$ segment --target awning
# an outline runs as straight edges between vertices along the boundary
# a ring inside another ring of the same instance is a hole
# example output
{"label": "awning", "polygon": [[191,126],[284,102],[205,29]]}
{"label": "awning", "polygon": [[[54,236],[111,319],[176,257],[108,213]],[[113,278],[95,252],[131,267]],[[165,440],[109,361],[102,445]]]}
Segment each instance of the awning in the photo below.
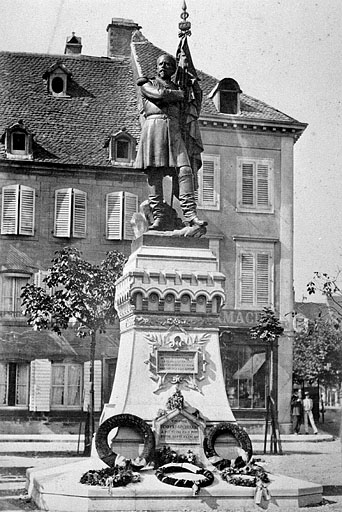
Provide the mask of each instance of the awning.
{"label": "awning", "polygon": [[260,369],[265,362],[266,358],[266,353],[256,353],[250,357],[250,359],[246,362],[242,368],[234,373],[233,378],[242,380],[243,379],[251,379]]}

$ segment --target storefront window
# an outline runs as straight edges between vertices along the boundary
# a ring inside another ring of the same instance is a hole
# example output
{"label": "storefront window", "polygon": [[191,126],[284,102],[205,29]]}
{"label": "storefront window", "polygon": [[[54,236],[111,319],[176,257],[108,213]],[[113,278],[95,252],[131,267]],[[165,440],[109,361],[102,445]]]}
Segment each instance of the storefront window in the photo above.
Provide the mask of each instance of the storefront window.
{"label": "storefront window", "polygon": [[266,354],[265,347],[256,345],[248,344],[244,345],[240,344],[227,344],[224,348],[222,353],[226,390],[231,408],[238,409],[266,408],[266,386],[267,382],[266,359]]}
{"label": "storefront window", "polygon": [[0,405],[15,406],[26,406],[28,402],[28,386],[29,368],[28,364],[6,363],[0,363]]}
{"label": "storefront window", "polygon": [[77,364],[52,364],[52,389],[51,404],[55,407],[61,406],[66,407],[71,407],[80,406],[81,386],[82,366]]}

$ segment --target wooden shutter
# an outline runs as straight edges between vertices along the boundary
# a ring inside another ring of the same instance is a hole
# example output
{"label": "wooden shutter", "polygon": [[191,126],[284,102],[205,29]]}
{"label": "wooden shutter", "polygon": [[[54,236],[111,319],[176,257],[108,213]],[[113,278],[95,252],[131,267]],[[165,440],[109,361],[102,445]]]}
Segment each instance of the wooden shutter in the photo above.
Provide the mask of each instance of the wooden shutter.
{"label": "wooden shutter", "polygon": [[87,195],[85,192],[75,189],[73,192],[73,236],[77,238],[84,238],[86,235],[86,229],[87,207]]}
{"label": "wooden shutter", "polygon": [[1,223],[1,234],[18,234],[18,217],[19,195],[19,185],[10,185],[8,186],[4,186],[2,190],[2,200]]}
{"label": "wooden shutter", "polygon": [[269,166],[266,164],[258,163],[257,166],[257,206],[262,206],[269,207]]}
{"label": "wooden shutter", "polygon": [[253,253],[241,253],[240,258],[240,300],[241,304],[248,304],[253,305],[254,301],[254,257]]}
{"label": "wooden shutter", "polygon": [[123,214],[123,192],[113,192],[106,195],[106,239],[114,239],[121,240],[123,236],[122,232]]}
{"label": "wooden shutter", "polygon": [[[102,364],[101,360],[95,360],[94,363],[94,412],[101,411],[102,379]],[[84,364],[84,391],[83,410],[86,411],[88,410],[90,399],[90,361],[86,361]]]}
{"label": "wooden shutter", "polygon": [[50,411],[51,372],[51,362],[46,359],[36,359],[31,362],[30,381],[30,398],[29,411]]}
{"label": "wooden shutter", "polygon": [[266,253],[257,253],[256,256],[256,301],[258,305],[268,305],[270,302],[270,267],[269,262],[270,256]]}
{"label": "wooden shutter", "polygon": [[250,206],[254,206],[254,165],[251,163],[242,163],[242,205]]}
{"label": "wooden shutter", "polygon": [[202,155],[202,166],[199,172],[199,189],[196,193],[196,199],[199,207],[204,208],[215,209],[219,208],[219,190],[220,168],[220,162],[219,155]]}
{"label": "wooden shutter", "polygon": [[214,162],[209,160],[204,160],[202,167],[202,201],[203,205],[215,205],[215,169]]}
{"label": "wooden shutter", "polygon": [[35,190],[27,186],[21,185],[20,188],[20,201],[19,224],[19,234],[24,235],[34,235],[34,227],[35,205]]}
{"label": "wooden shutter", "polygon": [[138,197],[132,193],[126,192],[124,194],[124,231],[123,238],[126,240],[134,240],[134,232],[131,223],[132,215],[137,212],[138,208]]}
{"label": "wooden shutter", "polygon": [[70,237],[71,229],[71,212],[72,192],[71,188],[56,190],[55,195],[55,211],[54,234],[57,237]]}

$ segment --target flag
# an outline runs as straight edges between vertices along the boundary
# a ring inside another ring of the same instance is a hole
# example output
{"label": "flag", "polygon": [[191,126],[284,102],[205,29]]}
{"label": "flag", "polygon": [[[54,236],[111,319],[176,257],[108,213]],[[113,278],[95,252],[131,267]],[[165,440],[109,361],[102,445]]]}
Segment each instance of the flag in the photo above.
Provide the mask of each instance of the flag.
{"label": "flag", "polygon": [[198,119],[200,114],[202,99],[202,92],[199,83],[199,79],[195,68],[193,64],[186,35],[182,35],[179,44],[176,55],[177,69],[176,68],[175,82],[178,87],[184,91],[184,96],[181,123],[182,134],[186,145],[194,177],[194,185],[195,191],[198,187],[198,180],[197,175],[198,171],[202,165],[201,156],[203,149],[202,141],[199,126]]}

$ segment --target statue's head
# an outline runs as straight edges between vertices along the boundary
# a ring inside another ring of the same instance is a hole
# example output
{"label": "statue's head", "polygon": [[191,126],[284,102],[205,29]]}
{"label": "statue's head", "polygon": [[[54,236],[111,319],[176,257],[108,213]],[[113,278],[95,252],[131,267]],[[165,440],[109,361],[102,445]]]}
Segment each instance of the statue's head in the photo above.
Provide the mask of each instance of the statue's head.
{"label": "statue's head", "polygon": [[162,54],[157,60],[157,73],[160,78],[166,79],[170,79],[173,74],[175,73],[176,69],[176,61],[173,56],[166,54]]}

